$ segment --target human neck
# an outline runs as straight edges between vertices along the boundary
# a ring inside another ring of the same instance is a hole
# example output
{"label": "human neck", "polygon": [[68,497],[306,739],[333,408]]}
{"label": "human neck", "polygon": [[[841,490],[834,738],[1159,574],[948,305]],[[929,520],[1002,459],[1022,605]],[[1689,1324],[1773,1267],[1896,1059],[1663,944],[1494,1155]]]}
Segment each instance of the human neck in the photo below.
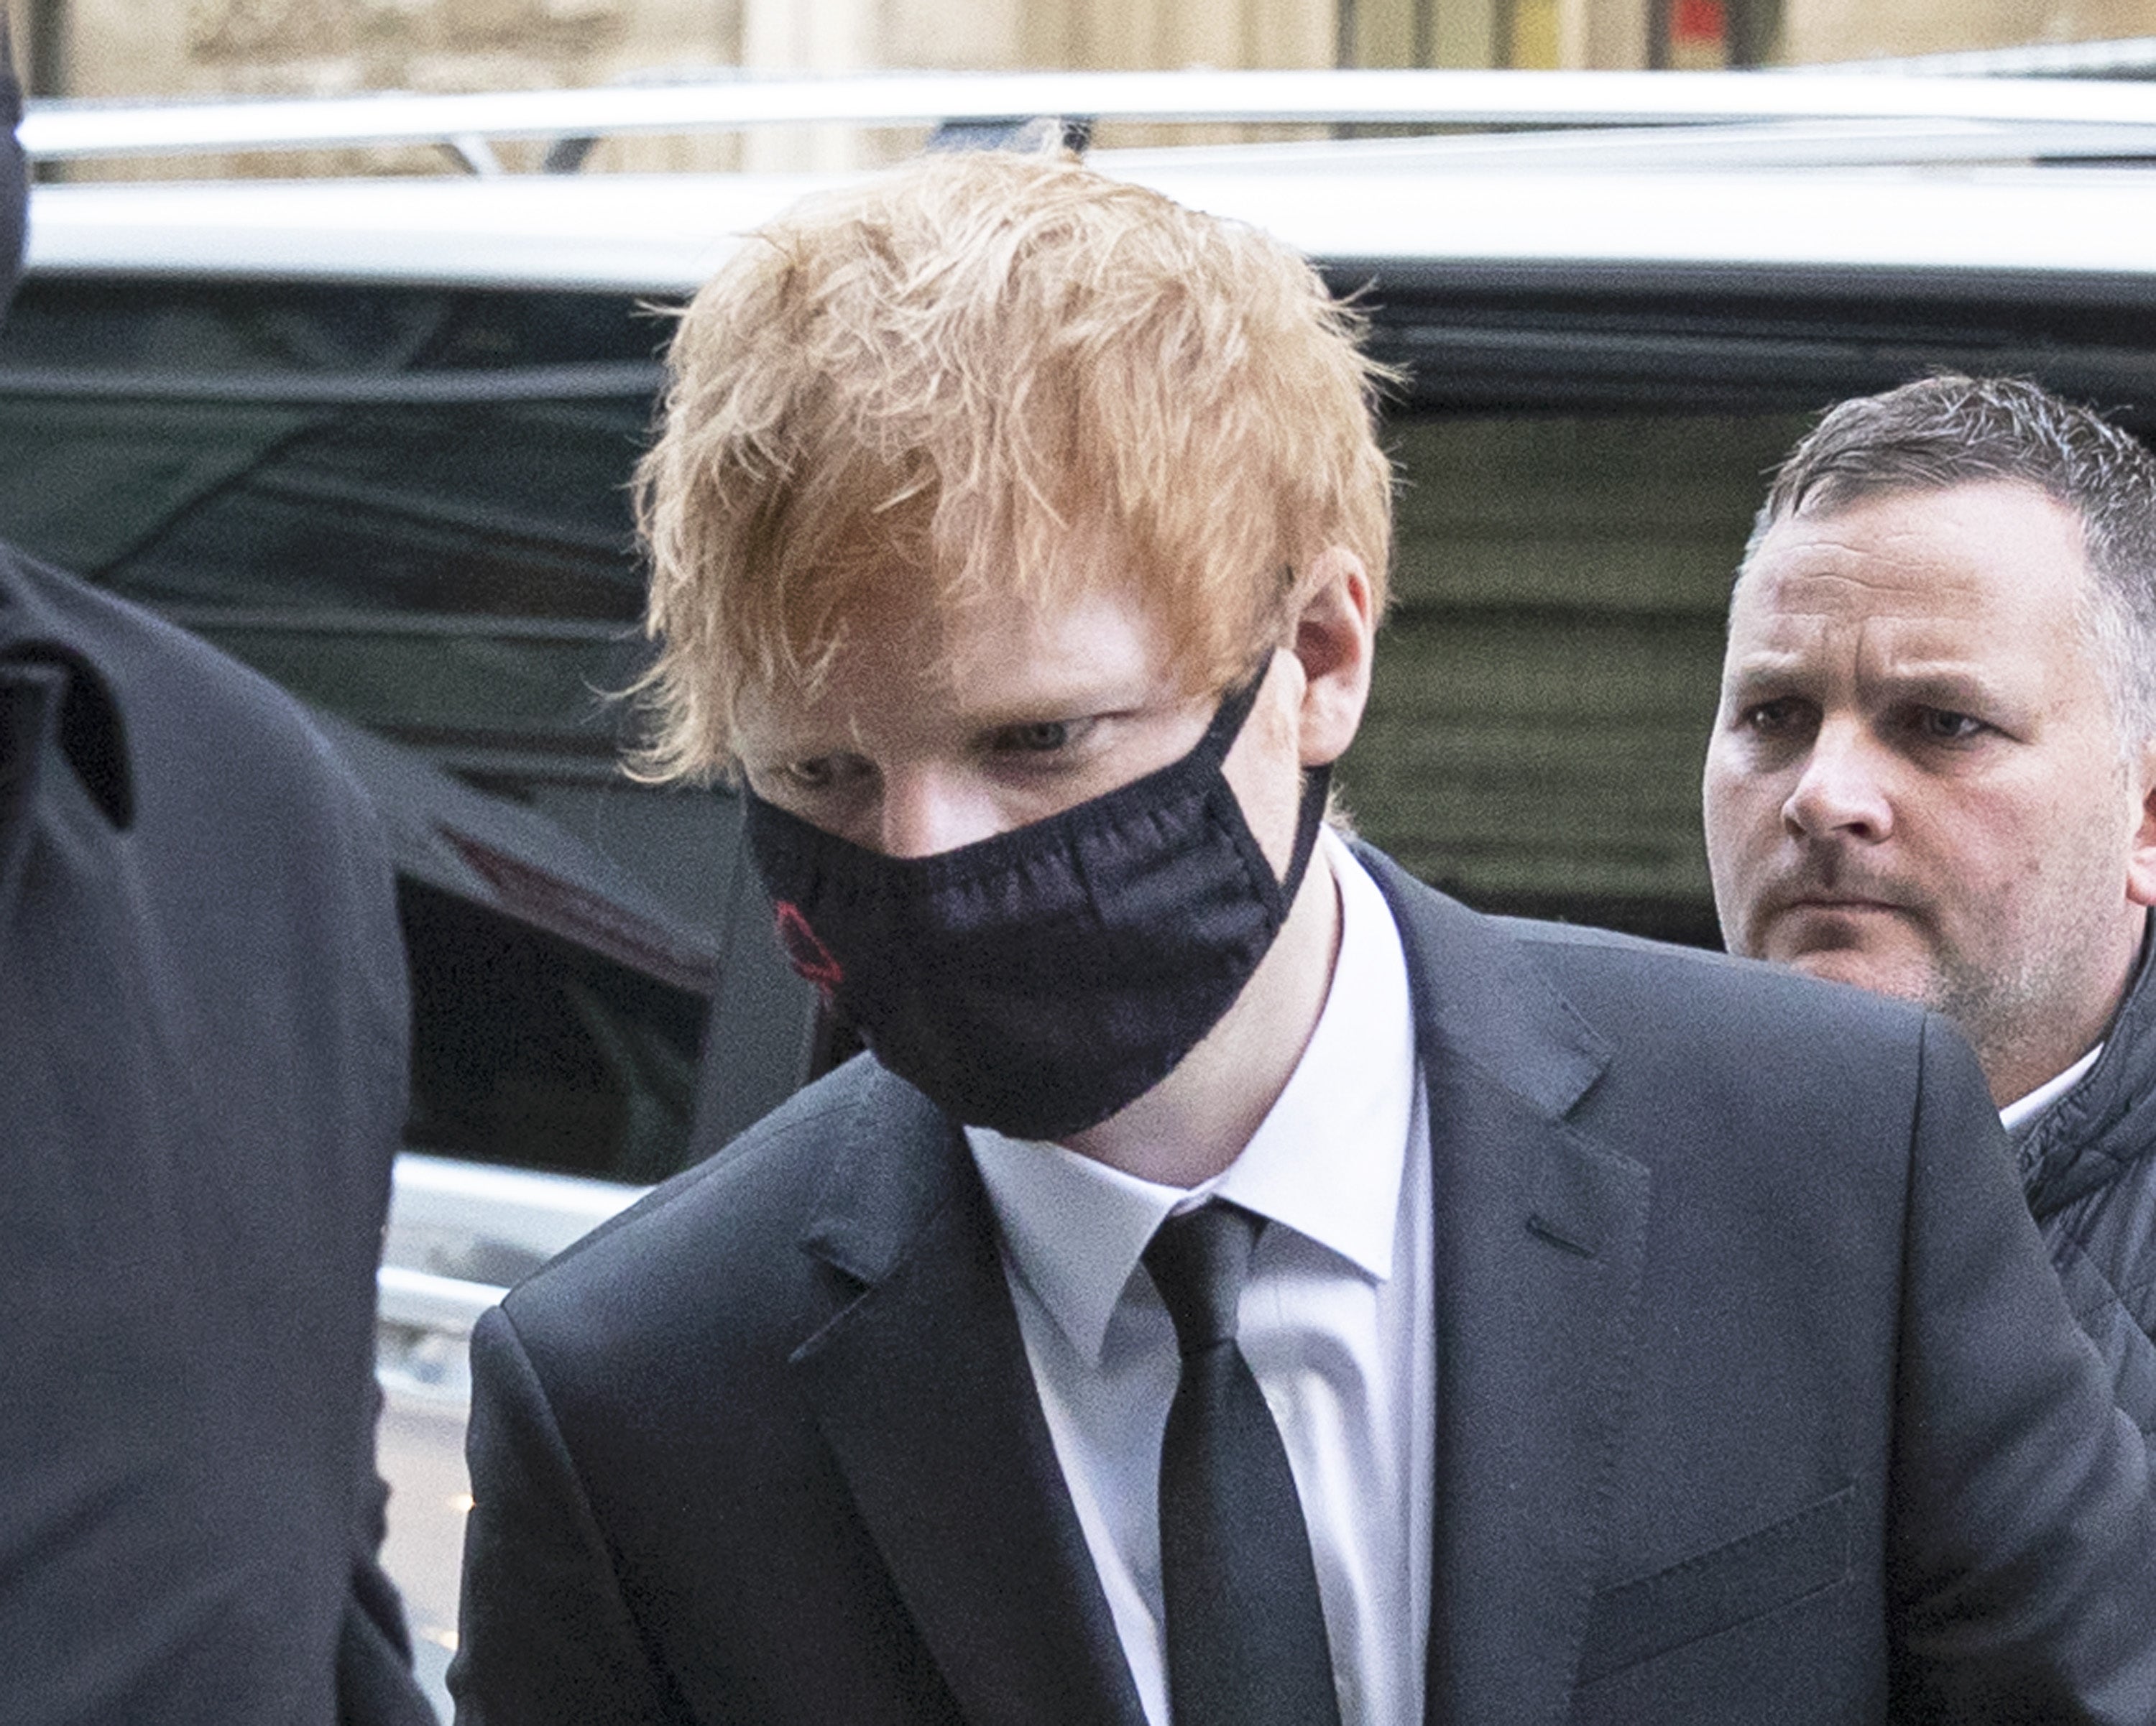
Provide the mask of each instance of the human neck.
{"label": "human neck", "polygon": [[2065,1072],[2102,1041],[2108,1027],[2108,1013],[2091,1024],[2087,1035],[2046,1039],[2041,1047],[2020,1047],[2005,1050],[1977,1048],[1994,1107],[2005,1111]]}
{"label": "human neck", "polygon": [[2148,923],[2147,912],[2137,909],[2128,934],[2120,940],[2115,965],[2110,967],[2105,981],[2081,1002],[2056,1001],[2037,1019],[2043,1034],[2024,1039],[1993,1041],[1977,1031],[1970,1033],[1995,1105],[2005,1111],[2058,1078],[2108,1037],[2116,1018],[2138,975]]}
{"label": "human neck", "polygon": [[1063,1140],[1069,1148],[1122,1172],[1163,1185],[1190,1188],[1219,1175],[1236,1160],[1296,1071],[1323,1011],[1338,953],[1342,919],[1338,884],[1322,844],[1314,853],[1290,914],[1244,991],[1220,1022],[1162,1082],[1106,1121]]}
{"label": "human neck", "polygon": [[2070,1091],[2101,1052],[2104,1045],[2100,1042],[2053,1076],[2007,1104],[1999,1105],[2001,1122],[2010,1132],[2049,1109],[2051,1104]]}

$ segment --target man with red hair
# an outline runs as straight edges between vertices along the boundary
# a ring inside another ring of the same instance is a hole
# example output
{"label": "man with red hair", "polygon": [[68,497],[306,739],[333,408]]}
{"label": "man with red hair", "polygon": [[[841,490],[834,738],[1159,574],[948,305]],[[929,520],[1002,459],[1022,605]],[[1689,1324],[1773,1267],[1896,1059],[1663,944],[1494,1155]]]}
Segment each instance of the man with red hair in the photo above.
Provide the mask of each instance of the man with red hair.
{"label": "man with red hair", "polygon": [[1362,720],[1389,556],[1390,484],[1353,320],[1284,247],[1060,158],[943,155],[798,208],[747,241],[682,319],[664,430],[642,475],[654,571],[651,773],[733,779],[783,940],[869,1051],[535,1276],[477,1329],[464,1641],[450,1679],[465,1722],[1070,1723],[1070,1726],[1406,1726],[1406,1723],[2147,1719],[2156,1690],[2156,1544],[2145,1445],[2118,1416],[2041,1258],[1967,1048],[1935,1019],[1770,971],[1576,930],[1489,922],[1421,886],[1327,820],[1327,776]]}

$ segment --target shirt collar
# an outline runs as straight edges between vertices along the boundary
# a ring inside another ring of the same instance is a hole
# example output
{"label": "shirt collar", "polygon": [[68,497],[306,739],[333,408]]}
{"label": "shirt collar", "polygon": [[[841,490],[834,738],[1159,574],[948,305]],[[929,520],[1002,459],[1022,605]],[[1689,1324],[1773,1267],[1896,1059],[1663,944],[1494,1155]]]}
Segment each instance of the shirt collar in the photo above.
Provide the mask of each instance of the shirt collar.
{"label": "shirt collar", "polygon": [[1381,892],[1343,843],[1328,830],[1320,842],[1341,895],[1342,934],[1332,977],[1316,1030],[1282,1093],[1233,1165],[1194,1192],[1141,1180],[1056,1145],[1014,1140],[985,1128],[968,1127],[966,1135],[1016,1269],[1083,1359],[1098,1364],[1111,1318],[1158,1224],[1176,1207],[1216,1193],[1322,1244],[1378,1282],[1389,1276],[1414,1090],[1414,1048],[1407,974],[1398,930]]}

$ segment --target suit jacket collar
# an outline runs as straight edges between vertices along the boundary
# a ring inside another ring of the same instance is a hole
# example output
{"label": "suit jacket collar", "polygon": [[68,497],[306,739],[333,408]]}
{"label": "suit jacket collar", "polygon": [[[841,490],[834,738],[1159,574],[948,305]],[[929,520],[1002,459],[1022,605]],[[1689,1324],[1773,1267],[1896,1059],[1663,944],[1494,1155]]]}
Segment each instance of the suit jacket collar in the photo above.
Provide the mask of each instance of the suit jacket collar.
{"label": "suit jacket collar", "polygon": [[1526,1726],[1567,1719],[1607,1532],[1609,1494],[1625,1413],[1649,1201],[1648,1170],[1593,1126],[1593,1097],[1612,1052],[1547,980],[1516,934],[1422,887],[1380,856],[1362,855],[1392,902],[1406,948],[1430,1104],[1436,1216],[1437,1434],[1426,1720],[1502,1719]]}
{"label": "suit jacket collar", "polygon": [[921,1237],[942,1211],[962,1198],[966,1160],[957,1129],[920,1091],[862,1055],[834,1078],[855,1080],[851,1105],[834,1128],[837,1146],[801,1240],[803,1248],[866,1287],[882,1283],[919,1246]]}
{"label": "suit jacket collar", "polygon": [[1606,1042],[1532,965],[1508,924],[1470,909],[1418,881],[1383,853],[1358,843],[1355,853],[1384,892],[1402,932],[1424,1058],[1463,1063],[1551,1119],[1563,1118],[1604,1071],[1611,1053]]}
{"label": "suit jacket collar", "polygon": [[1142,1713],[1041,1414],[1002,1265],[990,1205],[956,1127],[912,1087],[870,1064],[853,1123],[802,1245],[862,1287],[793,1357],[808,1396],[867,1529],[966,1718],[982,1722],[1021,1719],[1051,1726],[1144,1726]]}

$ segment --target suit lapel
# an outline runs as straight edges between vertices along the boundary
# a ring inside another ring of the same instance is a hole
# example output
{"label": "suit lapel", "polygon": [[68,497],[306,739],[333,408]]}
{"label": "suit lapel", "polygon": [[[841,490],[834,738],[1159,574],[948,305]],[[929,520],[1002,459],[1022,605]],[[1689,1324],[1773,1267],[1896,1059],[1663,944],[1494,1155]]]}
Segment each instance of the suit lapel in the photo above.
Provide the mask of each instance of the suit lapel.
{"label": "suit lapel", "polygon": [[1142,1726],[1142,1714],[1042,1416],[998,1255],[993,1216],[958,1134],[916,1090],[881,1073],[865,1093],[850,1153],[841,1157],[803,1247],[860,1284],[860,1293],[795,1353],[794,1365],[862,1518],[942,1674],[968,1719]]}
{"label": "suit lapel", "polygon": [[1393,900],[1407,950],[1430,1104],[1436,1210],[1437,1430],[1427,1718],[1430,1726],[1491,1718],[1527,1726],[1565,1719],[1608,1522],[1608,1493],[1623,1419],[1649,1202],[1647,1169],[1584,1129],[1574,1117],[1609,1061],[1607,1049],[1553,991],[1504,929],[1417,888],[1383,859],[1364,857]]}

